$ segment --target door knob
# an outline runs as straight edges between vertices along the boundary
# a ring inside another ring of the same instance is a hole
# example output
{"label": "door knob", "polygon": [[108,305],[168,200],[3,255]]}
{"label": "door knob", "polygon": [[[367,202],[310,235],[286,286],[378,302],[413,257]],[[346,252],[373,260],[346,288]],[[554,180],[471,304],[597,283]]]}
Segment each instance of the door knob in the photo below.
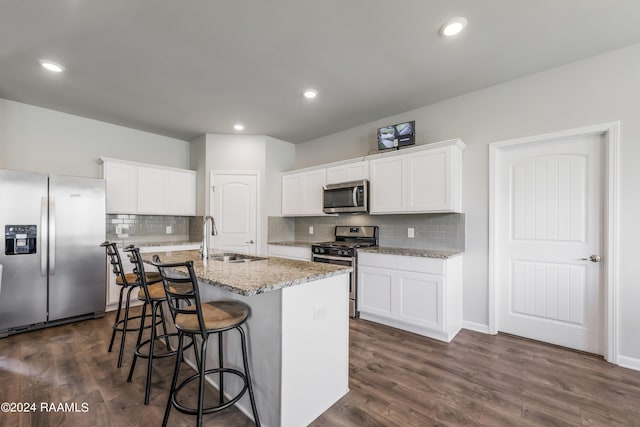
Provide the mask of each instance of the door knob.
{"label": "door knob", "polygon": [[250,244],[254,244],[254,240],[249,240],[251,241],[244,242]]}
{"label": "door knob", "polygon": [[598,255],[594,255],[596,254],[592,255],[587,258],[583,258],[580,260],[590,261],[596,263],[597,263],[601,261],[601,257]]}

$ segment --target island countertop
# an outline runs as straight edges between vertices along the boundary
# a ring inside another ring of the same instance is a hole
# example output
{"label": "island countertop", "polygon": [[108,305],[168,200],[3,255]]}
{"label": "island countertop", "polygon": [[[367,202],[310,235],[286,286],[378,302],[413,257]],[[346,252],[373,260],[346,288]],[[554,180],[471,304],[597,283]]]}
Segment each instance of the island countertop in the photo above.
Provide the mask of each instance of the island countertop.
{"label": "island countertop", "polygon": [[[196,250],[188,250],[186,251],[160,252],[149,252],[141,254],[144,261],[150,264],[154,255],[158,255],[162,263],[177,263],[192,260],[195,272],[198,280],[246,296],[250,296],[280,289],[286,287],[299,285],[324,278],[351,272],[352,267],[329,264],[270,257],[249,262],[232,263],[219,261],[211,259],[204,261],[200,258],[200,253]],[[186,270],[174,269],[174,271],[184,274]]]}

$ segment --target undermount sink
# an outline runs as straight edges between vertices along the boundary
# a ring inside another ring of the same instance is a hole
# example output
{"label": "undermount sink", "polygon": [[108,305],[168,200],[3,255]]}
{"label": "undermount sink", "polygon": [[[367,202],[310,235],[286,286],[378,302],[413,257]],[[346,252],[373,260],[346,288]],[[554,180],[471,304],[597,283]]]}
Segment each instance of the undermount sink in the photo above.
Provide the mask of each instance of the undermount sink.
{"label": "undermount sink", "polygon": [[242,254],[226,253],[221,254],[217,254],[209,256],[209,259],[222,262],[236,263],[249,262],[261,260],[265,260],[266,258],[249,255]]}

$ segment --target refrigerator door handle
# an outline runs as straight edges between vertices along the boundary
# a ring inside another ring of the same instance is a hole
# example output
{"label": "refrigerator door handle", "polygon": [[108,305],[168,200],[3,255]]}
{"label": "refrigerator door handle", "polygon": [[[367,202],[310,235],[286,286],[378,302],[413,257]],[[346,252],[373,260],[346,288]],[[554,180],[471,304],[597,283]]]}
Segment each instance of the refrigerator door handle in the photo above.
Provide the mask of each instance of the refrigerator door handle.
{"label": "refrigerator door handle", "polygon": [[56,267],[56,222],[55,201],[55,197],[49,197],[49,274],[54,276]]}
{"label": "refrigerator door handle", "polygon": [[47,218],[48,206],[48,199],[45,195],[41,199],[41,220],[39,237],[40,255],[40,272],[41,276],[47,276],[47,266],[48,254],[47,241],[45,237],[48,233],[48,222]]}

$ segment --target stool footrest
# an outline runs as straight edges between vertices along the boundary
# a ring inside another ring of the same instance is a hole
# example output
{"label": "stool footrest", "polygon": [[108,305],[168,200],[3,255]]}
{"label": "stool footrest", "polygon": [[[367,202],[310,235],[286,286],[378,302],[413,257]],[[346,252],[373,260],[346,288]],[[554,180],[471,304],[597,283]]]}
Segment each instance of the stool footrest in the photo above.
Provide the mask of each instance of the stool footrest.
{"label": "stool footrest", "polygon": [[[122,326],[126,320],[122,319],[114,323],[112,327],[115,331],[122,332],[124,331],[124,327]],[[139,331],[139,325],[135,325],[133,326],[128,326],[125,332]],[[142,318],[141,314],[140,315],[132,316],[127,318],[127,324],[133,320],[137,320]],[[158,319],[155,325],[159,325],[162,323],[162,319]],[[153,325],[146,325],[143,329],[149,329]]]}
{"label": "stool footrest", "polygon": [[[149,351],[143,352],[143,347],[150,345],[151,339],[149,338],[139,344],[134,351],[134,354],[138,357],[146,359],[150,358]],[[167,357],[172,356],[177,354],[177,349],[175,350],[169,350],[163,353],[154,353],[151,357],[155,359]],[[178,333],[170,333],[156,336],[156,341],[163,340],[172,337],[177,337]],[[193,341],[183,347],[183,350],[190,348],[194,345]]]}
{"label": "stool footrest", "polygon": [[[233,374],[242,379],[243,383],[243,387],[233,398],[221,405],[204,408],[202,412],[204,414],[208,414],[220,411],[233,405],[242,398],[242,397],[248,389],[248,384],[246,376],[244,373],[235,369],[227,368],[216,368],[212,369],[209,369],[204,372],[205,376],[210,374],[219,373],[223,374],[228,373]],[[177,396],[180,390],[188,384],[193,381],[200,378],[200,373],[195,373],[178,384],[174,392],[171,397],[171,403],[180,412],[192,415],[197,415],[198,411],[197,408],[186,407],[177,401]]]}

